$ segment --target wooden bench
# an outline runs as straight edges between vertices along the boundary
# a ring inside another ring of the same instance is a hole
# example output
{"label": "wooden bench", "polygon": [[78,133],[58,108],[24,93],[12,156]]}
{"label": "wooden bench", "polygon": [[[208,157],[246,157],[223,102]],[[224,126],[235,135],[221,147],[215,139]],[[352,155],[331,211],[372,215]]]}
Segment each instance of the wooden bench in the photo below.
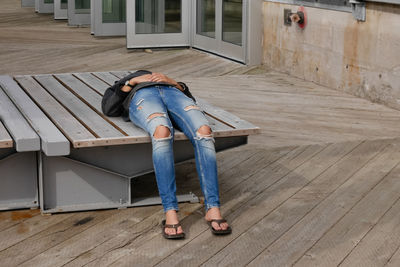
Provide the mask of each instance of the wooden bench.
{"label": "wooden bench", "polygon": [[[106,117],[101,110],[101,99],[106,89],[117,80],[130,72],[111,72],[34,75],[16,76],[13,86],[21,87],[59,130],[68,140],[71,146],[70,151],[62,151],[62,153],[42,153],[41,158],[40,175],[41,207],[44,212],[53,212],[111,208],[119,208],[160,203],[160,198],[153,198],[137,199],[132,193],[136,177],[153,171],[151,156],[152,151],[150,138],[146,132],[119,117]],[[258,132],[259,128],[227,112],[213,106],[198,98],[198,102],[204,110],[214,132],[217,151],[241,145],[247,143],[247,136]],[[194,157],[192,146],[183,133],[176,131],[174,149],[176,162],[181,162]],[[198,201],[197,197],[190,193],[185,195],[178,196],[178,201]],[[24,115],[35,125],[36,118],[27,110]],[[37,127],[39,132],[43,132],[43,128]]]}
{"label": "wooden bench", "polygon": [[37,151],[40,151],[40,140],[38,136],[3,90],[3,86],[0,81],[0,210],[5,210],[25,208],[34,208],[39,206],[37,177],[38,173],[37,166]]}

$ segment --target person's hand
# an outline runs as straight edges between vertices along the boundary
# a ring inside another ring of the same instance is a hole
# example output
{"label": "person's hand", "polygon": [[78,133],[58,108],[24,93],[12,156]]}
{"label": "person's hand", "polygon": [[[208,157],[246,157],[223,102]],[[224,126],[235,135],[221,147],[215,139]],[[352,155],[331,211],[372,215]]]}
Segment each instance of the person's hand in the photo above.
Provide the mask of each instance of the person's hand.
{"label": "person's hand", "polygon": [[[131,79],[129,80],[129,84],[132,86],[134,86],[140,83],[145,82],[150,82],[151,80],[151,74],[145,74],[147,75],[142,75]],[[121,89],[122,91],[126,92],[130,92],[132,89],[132,87],[124,85]]]}
{"label": "person's hand", "polygon": [[130,80],[130,84],[134,86],[140,83],[153,81],[151,79],[152,75],[150,74],[146,74],[144,75],[143,75],[133,78]]}
{"label": "person's hand", "polygon": [[170,78],[167,76],[161,73],[153,73],[151,76],[151,81],[154,82],[164,82],[170,84],[171,84],[176,87],[180,90],[183,91],[183,89],[174,79]]}

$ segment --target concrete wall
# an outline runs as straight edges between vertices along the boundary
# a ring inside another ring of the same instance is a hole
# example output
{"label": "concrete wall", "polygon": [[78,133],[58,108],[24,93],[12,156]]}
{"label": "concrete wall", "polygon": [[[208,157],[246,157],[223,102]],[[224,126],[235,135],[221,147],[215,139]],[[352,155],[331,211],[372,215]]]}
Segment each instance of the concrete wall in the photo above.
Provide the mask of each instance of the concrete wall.
{"label": "concrete wall", "polygon": [[264,38],[263,43],[263,64],[270,68],[280,71],[333,88],[347,92],[376,102],[383,103],[393,108],[400,109],[400,5],[367,3],[366,22],[359,22],[354,19],[351,13],[305,7],[308,19],[307,25],[303,30],[296,25],[285,26],[283,18],[284,8],[289,8],[294,12],[298,10],[298,6],[267,2],[263,2],[263,8]]}

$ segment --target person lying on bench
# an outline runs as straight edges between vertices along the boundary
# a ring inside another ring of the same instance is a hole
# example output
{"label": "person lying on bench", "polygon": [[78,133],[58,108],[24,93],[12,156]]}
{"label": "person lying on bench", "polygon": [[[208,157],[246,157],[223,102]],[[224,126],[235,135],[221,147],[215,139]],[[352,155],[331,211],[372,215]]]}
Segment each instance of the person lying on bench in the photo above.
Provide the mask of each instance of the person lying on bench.
{"label": "person lying on bench", "polygon": [[144,70],[140,70],[125,77],[106,90],[102,102],[103,113],[108,116],[122,116],[125,120],[129,120],[149,133],[152,139],[153,163],[159,192],[167,219],[162,221],[163,231],[163,236],[168,239],[177,239],[186,237],[177,217],[178,205],[176,194],[176,189],[173,146],[174,126],[180,129],[189,139],[194,147],[197,171],[205,201],[206,214],[205,219],[209,223],[212,233],[218,235],[231,234],[231,228],[221,216],[215,147],[211,129],[205,116],[201,109],[197,106],[194,98],[185,84],[174,80],[161,73],[154,73]]}

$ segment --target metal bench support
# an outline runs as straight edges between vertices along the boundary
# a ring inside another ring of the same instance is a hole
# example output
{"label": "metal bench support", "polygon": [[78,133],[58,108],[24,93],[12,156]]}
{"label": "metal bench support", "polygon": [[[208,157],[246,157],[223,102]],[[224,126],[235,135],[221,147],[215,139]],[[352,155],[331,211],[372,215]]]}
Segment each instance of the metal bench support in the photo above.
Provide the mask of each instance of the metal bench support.
{"label": "metal bench support", "polygon": [[4,210],[28,208],[35,208],[39,206],[38,197],[38,190],[36,166],[36,152],[17,152],[13,149],[2,149],[0,152],[0,198],[0,210]]}
{"label": "metal bench support", "polygon": [[[72,149],[70,156],[49,157],[42,153],[39,174],[40,183],[41,203],[41,208],[44,213],[51,213],[71,211],[129,207],[162,204],[159,197],[137,198],[132,194],[134,184],[131,179],[153,171],[151,156],[151,143],[118,146],[99,147]],[[176,163],[194,158],[192,146],[188,140],[175,143],[174,149]],[[247,136],[216,138],[216,151],[247,144]],[[197,197],[190,193],[178,196],[178,202],[194,202],[199,201]]]}

